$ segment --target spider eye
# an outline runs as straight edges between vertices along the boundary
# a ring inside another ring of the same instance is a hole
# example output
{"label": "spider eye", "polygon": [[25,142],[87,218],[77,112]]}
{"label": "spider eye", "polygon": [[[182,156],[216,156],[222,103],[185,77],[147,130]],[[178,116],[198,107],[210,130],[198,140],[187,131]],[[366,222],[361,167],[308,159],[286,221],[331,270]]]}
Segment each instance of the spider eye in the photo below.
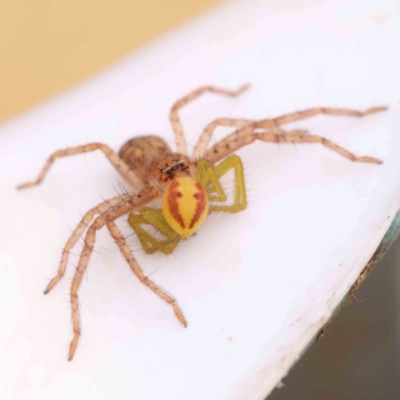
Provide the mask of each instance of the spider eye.
{"label": "spider eye", "polygon": [[181,177],[172,180],[166,187],[163,199],[162,210],[167,222],[178,234],[184,238],[190,237],[201,225],[208,214],[208,199],[207,194],[203,186],[195,179],[187,177]]}

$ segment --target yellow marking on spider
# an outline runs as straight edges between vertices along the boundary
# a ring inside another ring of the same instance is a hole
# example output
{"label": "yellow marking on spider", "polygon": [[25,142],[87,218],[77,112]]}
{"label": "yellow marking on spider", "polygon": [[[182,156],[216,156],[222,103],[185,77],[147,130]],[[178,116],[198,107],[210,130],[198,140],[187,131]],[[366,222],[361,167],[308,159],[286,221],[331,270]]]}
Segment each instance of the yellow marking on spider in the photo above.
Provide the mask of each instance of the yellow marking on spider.
{"label": "yellow marking on spider", "polygon": [[199,227],[203,222],[208,214],[208,197],[204,188],[200,182],[195,179],[188,177],[180,177],[172,180],[167,186],[163,198],[162,208],[164,216],[169,225],[183,238],[189,238]]}
{"label": "yellow marking on spider", "polygon": [[[245,209],[247,205],[243,167],[241,160],[238,156],[232,155],[216,166],[212,166],[207,160],[201,159],[197,163],[196,179],[188,180],[188,184],[195,185],[199,182],[206,192],[208,198],[208,202],[221,203],[226,203],[227,197],[221,185],[219,179],[233,168],[234,172],[234,193],[233,204],[209,204],[208,209],[208,214],[215,212],[224,212],[235,213]],[[166,217],[162,209],[143,207],[129,215],[129,223],[138,236],[141,244],[146,253],[151,254],[158,250],[167,255],[172,253],[182,237],[180,233],[173,229]],[[164,238],[160,240],[156,238],[153,234],[145,230],[141,225],[149,225],[156,229]],[[191,234],[199,228],[204,219],[202,221],[198,221],[197,225],[192,228],[193,232]],[[192,202],[190,206],[192,211],[189,210],[188,215],[192,215],[195,204]],[[165,191],[164,196],[164,202],[168,202]],[[167,212],[169,207],[167,203]]]}

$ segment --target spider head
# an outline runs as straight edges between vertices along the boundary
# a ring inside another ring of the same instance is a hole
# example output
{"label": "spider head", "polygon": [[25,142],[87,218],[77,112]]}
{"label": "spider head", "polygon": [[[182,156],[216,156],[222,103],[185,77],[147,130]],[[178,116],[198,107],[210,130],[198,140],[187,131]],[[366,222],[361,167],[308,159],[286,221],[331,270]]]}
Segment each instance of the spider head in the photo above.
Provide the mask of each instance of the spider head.
{"label": "spider head", "polygon": [[152,176],[156,178],[163,186],[165,186],[174,179],[180,177],[196,177],[196,167],[194,163],[186,156],[179,154],[173,153],[162,158],[158,161],[152,165],[151,172]]}
{"label": "spider head", "polygon": [[162,207],[164,216],[169,225],[183,238],[189,238],[199,227],[203,222],[208,214],[208,197],[206,191],[199,181],[190,177],[179,177],[170,181],[166,186],[163,198]]}

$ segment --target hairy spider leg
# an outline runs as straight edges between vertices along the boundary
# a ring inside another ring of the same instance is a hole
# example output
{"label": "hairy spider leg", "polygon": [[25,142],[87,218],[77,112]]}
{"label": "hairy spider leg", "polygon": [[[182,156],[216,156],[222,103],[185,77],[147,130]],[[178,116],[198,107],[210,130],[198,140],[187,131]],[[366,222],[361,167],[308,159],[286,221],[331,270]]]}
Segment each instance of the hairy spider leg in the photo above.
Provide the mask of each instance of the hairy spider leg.
{"label": "hairy spider leg", "polygon": [[92,252],[93,250],[97,231],[106,225],[109,231],[137,278],[157,295],[171,306],[178,320],[186,327],[187,323],[175,299],[169,295],[161,288],[148,278],[144,274],[142,270],[135,260],[123,236],[114,223],[116,219],[153,200],[159,196],[159,192],[153,188],[148,188],[137,195],[119,203],[119,204],[105,213],[97,217],[88,229],[85,238],[84,246],[82,250],[76,271],[73,278],[70,291],[71,307],[71,312],[73,327],[73,338],[70,344],[68,361],[72,360],[81,334],[78,292]]}
{"label": "hairy spider leg", "polygon": [[[162,211],[162,209],[157,209],[144,207],[135,212],[131,213],[128,219],[130,225],[136,233],[144,250],[147,254],[151,254],[158,250],[167,255],[171,254],[181,239],[178,233],[173,230],[166,221]],[[160,241],[158,240],[139,225],[142,224],[147,224],[152,226],[164,235],[167,239]]]}
{"label": "hairy spider leg", "polygon": [[[263,128],[273,132],[277,129],[279,130],[280,125],[290,123],[320,115],[341,116],[356,117],[360,118],[368,115],[387,110],[387,106],[376,106],[363,111],[349,109],[329,108],[325,107],[313,108],[291,113],[274,118],[255,121],[240,119],[221,118],[209,123],[203,131],[200,137],[193,153],[193,157],[197,158],[203,156],[212,137],[213,133],[218,126],[234,126],[240,128],[248,127],[259,128]],[[229,151],[217,159],[219,160],[231,153]],[[285,130],[277,133],[285,134]]]}
{"label": "hairy spider leg", "polygon": [[[209,200],[212,202],[226,202],[227,198],[220,182],[220,178],[231,170],[234,170],[234,200],[232,205],[214,205],[212,204],[209,206],[210,212],[226,212],[235,213],[244,210],[247,206],[247,201],[242,161],[238,155],[231,155],[213,168],[207,160],[200,160],[198,170],[200,175],[202,172],[202,176],[197,177],[206,188],[207,193],[209,193]],[[218,195],[210,195],[215,192]]]}
{"label": "hairy spider leg", "polygon": [[54,161],[58,158],[100,150],[124,179],[134,187],[139,189],[143,187],[143,182],[108,145],[100,143],[90,143],[90,144],[68,148],[63,150],[58,150],[50,155],[36,180],[31,182],[27,182],[18,186],[17,189],[23,189],[38,185],[43,181]]}
{"label": "hairy spider leg", "polygon": [[211,93],[223,95],[231,97],[235,97],[239,95],[247,89],[250,85],[246,84],[235,90],[229,90],[212,86],[207,86],[201,87],[189,93],[189,94],[175,102],[171,109],[170,114],[170,119],[171,123],[175,136],[176,145],[176,149],[177,153],[188,155],[186,143],[184,136],[183,129],[178,113],[178,110],[190,102],[196,99],[205,93]]}
{"label": "hairy spider leg", "polygon": [[232,127],[241,128],[256,122],[256,120],[243,119],[235,118],[218,118],[207,125],[204,129],[192,153],[192,159],[198,159],[202,157],[207,149],[209,143],[214,132],[219,126],[228,127]]}
{"label": "hairy spider leg", "polygon": [[250,144],[257,140],[272,143],[301,144],[305,143],[314,144],[318,143],[334,151],[353,162],[358,162],[380,164],[383,162],[376,158],[368,156],[357,156],[348,150],[325,138],[320,136],[308,134],[306,130],[294,130],[282,133],[267,132],[254,132],[259,127],[251,124],[229,135],[212,147],[206,152],[205,157],[214,163],[222,159],[235,152],[242,147]]}
{"label": "hairy spider leg", "polygon": [[129,199],[134,195],[130,194],[122,194],[99,204],[95,207],[87,211],[69,238],[63,249],[59,266],[57,273],[50,281],[46,287],[44,293],[48,294],[53,288],[62,278],[64,276],[70,251],[76,243],[81,236],[84,231],[90,223],[96,214],[101,214],[106,212],[118,204],[122,201]]}
{"label": "hairy spider leg", "polygon": [[386,106],[374,106],[376,107],[371,107],[364,111],[349,109],[326,107],[319,107],[307,109],[291,113],[265,121],[272,121],[278,125],[284,124],[312,117],[321,114],[335,116],[343,116],[356,117],[360,118],[371,114],[387,110],[389,108]]}

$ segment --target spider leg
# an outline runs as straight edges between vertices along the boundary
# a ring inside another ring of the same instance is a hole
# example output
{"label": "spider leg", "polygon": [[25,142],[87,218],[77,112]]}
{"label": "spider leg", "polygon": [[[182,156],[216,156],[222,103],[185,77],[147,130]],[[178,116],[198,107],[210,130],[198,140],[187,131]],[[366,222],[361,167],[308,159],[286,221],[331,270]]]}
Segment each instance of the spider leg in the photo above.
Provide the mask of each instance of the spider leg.
{"label": "spider leg", "polygon": [[247,207],[247,201],[242,161],[237,155],[231,155],[215,167],[216,172],[219,178],[224,175],[233,168],[234,170],[235,178],[235,182],[234,203],[231,205],[217,206],[213,205],[209,208],[213,211],[222,211],[234,213],[243,210]]}
{"label": "spider leg", "polygon": [[202,185],[205,189],[208,196],[209,201],[220,202],[226,202],[227,198],[223,189],[219,181],[219,177],[215,169],[211,165],[208,160],[202,159],[198,161],[197,168],[196,178]]}
{"label": "spider leg", "polygon": [[118,203],[116,206],[111,208],[106,212],[97,217],[88,229],[85,236],[84,245],[80,257],[72,282],[70,290],[71,312],[74,336],[70,344],[68,361],[71,361],[74,355],[78,342],[81,333],[80,324],[78,293],[84,273],[87,267],[89,259],[93,250],[96,237],[96,232],[104,226],[108,220],[112,220],[146,204],[160,195],[155,188],[147,188],[138,194]]}
{"label": "spider leg", "polygon": [[84,273],[87,267],[89,259],[93,250],[97,231],[106,225],[110,232],[133,271],[140,281],[165,301],[172,306],[176,316],[183,325],[188,326],[182,312],[174,299],[143,274],[143,272],[134,259],[123,237],[113,221],[119,217],[128,213],[146,204],[159,196],[158,190],[152,188],[148,188],[137,195],[123,201],[118,204],[105,213],[97,217],[88,229],[85,238],[85,242],[75,274],[70,288],[71,312],[74,335],[70,345],[68,360],[71,361],[74,355],[81,333],[78,294]]}
{"label": "spider leg", "polygon": [[[252,143],[257,139],[274,143],[320,143],[344,156],[352,161],[376,163],[381,163],[381,161],[371,157],[357,157],[349,151],[322,137],[314,135],[307,135],[307,132],[303,130],[295,130],[287,132],[280,129],[280,125],[311,117],[319,114],[334,115],[340,115],[358,117],[362,117],[377,112],[384,111],[388,107],[381,106],[370,108],[364,111],[330,108],[314,108],[289,114],[272,119],[267,119],[254,122],[238,130],[219,142],[205,153],[205,157],[213,163],[220,160],[240,148],[248,144]],[[269,129],[271,132],[257,133],[254,131],[259,128]]]}
{"label": "spider leg", "polygon": [[235,127],[240,128],[251,124],[257,121],[254,120],[224,118],[220,118],[213,121],[206,126],[203,131],[193,151],[192,155],[192,159],[197,159],[203,156],[207,148],[213,134],[217,127],[222,126],[231,127]]}
{"label": "spider leg", "polygon": [[[156,209],[144,207],[138,210],[138,213],[132,212],[129,217],[128,221],[132,228],[136,233],[146,253],[151,254],[158,250],[167,255],[172,253],[179,242],[181,238],[169,225],[166,221],[161,209]],[[141,224],[151,225],[164,235],[167,239],[160,241],[158,240],[148,232],[141,227]]]}
{"label": "spider leg", "polygon": [[275,143],[280,143],[285,142],[286,135],[299,135],[308,136],[308,132],[304,130],[298,130],[298,129],[287,132],[277,127],[272,128],[272,131],[268,131],[261,133],[271,135],[272,140],[266,140],[259,137],[260,133],[255,132],[258,128],[259,121],[254,123],[238,130],[230,134],[213,146],[204,154],[204,158],[213,164],[214,164],[226,157],[227,157],[239,149],[247,145],[252,143],[257,139],[268,141]]}
{"label": "spider leg", "polygon": [[[258,128],[263,128],[273,130],[279,129],[280,125],[312,117],[321,114],[336,116],[340,116],[361,117],[378,112],[386,110],[388,108],[384,106],[379,106],[370,108],[365,111],[352,110],[348,109],[326,108],[313,108],[284,115],[276,118],[257,121],[244,119],[237,119],[223,118],[217,119],[208,124],[202,133],[197,143],[192,155],[192,158],[200,158],[205,153],[213,133],[218,126],[224,126],[240,128],[251,125]],[[285,133],[283,131],[277,133]]]}
{"label": "spider leg", "polygon": [[297,121],[315,116],[320,114],[336,116],[362,117],[378,112],[384,111],[389,108],[385,106],[378,106],[376,107],[372,107],[364,111],[355,110],[349,109],[333,108],[325,107],[312,108],[292,113],[287,114],[276,118],[265,120],[260,121],[261,125],[265,121],[271,122],[276,126]]}
{"label": "spider leg", "polygon": [[[198,163],[198,179],[206,189],[210,202],[225,202],[227,199],[226,195],[218,179],[232,169],[234,169],[235,179],[235,184],[234,203],[231,205],[215,205],[211,204],[209,207],[210,212],[229,212],[233,213],[238,212],[246,208],[247,204],[243,166],[240,158],[236,155],[231,155],[221,162],[218,166],[212,167],[207,160],[200,160]],[[216,192],[217,196],[211,194]]]}
{"label": "spider leg", "polygon": [[178,114],[178,110],[190,102],[201,96],[202,94],[207,93],[213,93],[233,97],[237,96],[247,89],[249,85],[245,84],[235,91],[219,88],[212,86],[207,86],[201,87],[175,102],[171,109],[170,114],[170,119],[175,136],[176,145],[177,147],[176,152],[186,155],[188,154],[183,132],[183,128]]}
{"label": "spider leg", "polygon": [[[337,116],[363,117],[378,112],[386,110],[386,106],[372,107],[364,111],[353,110],[349,109],[327,108],[313,108],[288,114],[275,118],[256,121],[249,124],[245,125],[245,120],[239,120],[238,125],[243,125],[240,129],[223,139],[206,152],[204,157],[213,163],[220,160],[239,148],[251,143],[257,139],[276,143],[280,142],[295,143],[321,143],[326,146],[331,148],[353,161],[377,163],[378,160],[371,157],[357,157],[345,149],[321,137],[308,135],[308,138],[302,141],[294,140],[296,141],[288,141],[281,137],[288,133],[281,129],[280,125],[297,121],[321,114]],[[209,142],[207,135],[211,135],[212,131],[215,127],[211,122],[207,134],[203,133],[201,139],[202,143],[199,149],[204,150],[204,144]],[[269,134],[268,139],[266,136],[262,139],[256,136],[255,130],[262,128],[268,130],[265,135]],[[295,130],[289,132],[293,135],[297,134],[305,137],[307,132],[303,130]]]}
{"label": "spider leg", "polygon": [[107,222],[107,226],[111,234],[132,270],[133,272],[140,281],[142,283],[154,292],[158,296],[172,306],[174,312],[176,316],[183,326],[187,327],[187,322],[184,316],[175,299],[168,294],[160,287],[154,283],[154,282],[144,275],[143,271],[138,264],[134,258],[124,238],[114,222],[110,220]]}
{"label": "spider leg", "polygon": [[284,133],[265,132],[257,133],[254,126],[247,126],[233,133],[222,140],[206,152],[205,158],[214,163],[231,154],[240,148],[244,146],[252,143],[256,140],[273,143],[289,143],[294,144],[299,143],[319,143],[326,147],[331,149],[351,161],[368,163],[381,164],[382,160],[367,156],[356,156],[346,149],[329,140],[317,135],[310,135],[304,130],[293,130],[288,132],[280,131]]}
{"label": "spider leg", "polygon": [[100,150],[107,158],[117,171],[134,187],[140,188],[144,185],[141,180],[108,145],[100,143],[90,143],[90,144],[68,148],[66,149],[57,151],[50,155],[36,180],[31,182],[24,183],[18,186],[17,189],[23,189],[37,185],[39,185],[43,180],[54,162],[58,158]]}
{"label": "spider leg", "polygon": [[68,259],[69,253],[72,248],[76,243],[83,232],[92,220],[95,215],[104,213],[120,202],[133,197],[129,194],[123,194],[118,196],[99,204],[95,207],[87,211],[69,238],[63,249],[59,266],[57,273],[50,281],[46,287],[44,293],[48,294],[52,289],[63,277],[65,272]]}

